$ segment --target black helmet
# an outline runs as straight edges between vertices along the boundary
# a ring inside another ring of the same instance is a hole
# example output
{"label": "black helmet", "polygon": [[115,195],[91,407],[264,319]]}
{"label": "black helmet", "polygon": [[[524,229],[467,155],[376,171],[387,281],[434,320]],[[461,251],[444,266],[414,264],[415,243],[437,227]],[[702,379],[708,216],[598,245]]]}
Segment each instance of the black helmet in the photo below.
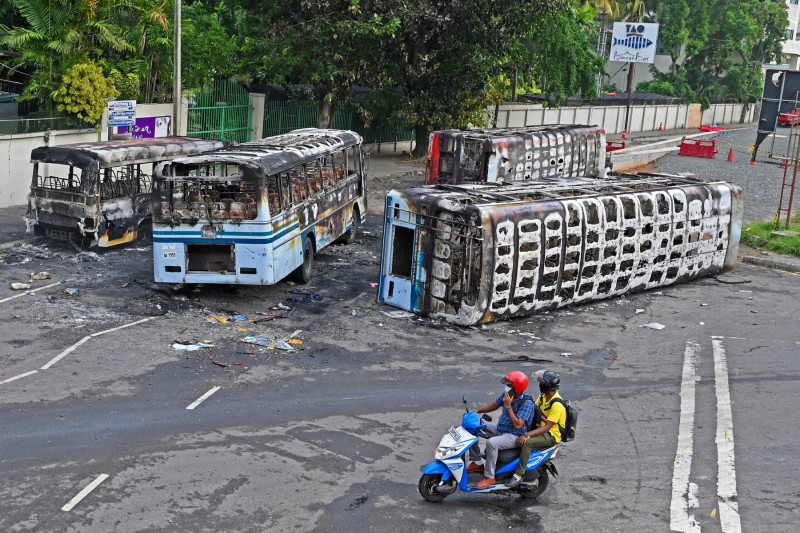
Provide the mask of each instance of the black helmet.
{"label": "black helmet", "polygon": [[544,393],[550,391],[558,391],[560,383],[560,379],[559,375],[555,372],[546,370],[546,371],[537,374],[537,378],[540,384],[539,388],[541,393]]}

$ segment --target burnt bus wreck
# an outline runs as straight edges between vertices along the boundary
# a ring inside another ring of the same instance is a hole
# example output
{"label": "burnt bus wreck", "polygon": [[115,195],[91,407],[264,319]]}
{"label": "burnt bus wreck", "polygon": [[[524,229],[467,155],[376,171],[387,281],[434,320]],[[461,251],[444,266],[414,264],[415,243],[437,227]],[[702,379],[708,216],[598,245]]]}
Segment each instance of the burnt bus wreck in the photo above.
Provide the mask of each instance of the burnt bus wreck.
{"label": "burnt bus wreck", "polygon": [[685,281],[732,268],[736,258],[743,214],[743,192],[738,186],[723,182],[708,183],[683,176],[644,174],[616,174],[606,178],[580,178],[511,185],[443,185],[388,192],[378,300],[418,314],[437,316],[461,325],[483,323]]}
{"label": "burnt bus wreck", "polygon": [[572,177],[600,175],[604,172],[606,139],[604,130],[598,126],[572,125],[547,125],[516,128],[478,129],[466,131],[456,130],[437,131],[430,134],[425,184],[455,184],[471,182],[496,183],[507,183],[521,181],[534,181],[555,177]]}

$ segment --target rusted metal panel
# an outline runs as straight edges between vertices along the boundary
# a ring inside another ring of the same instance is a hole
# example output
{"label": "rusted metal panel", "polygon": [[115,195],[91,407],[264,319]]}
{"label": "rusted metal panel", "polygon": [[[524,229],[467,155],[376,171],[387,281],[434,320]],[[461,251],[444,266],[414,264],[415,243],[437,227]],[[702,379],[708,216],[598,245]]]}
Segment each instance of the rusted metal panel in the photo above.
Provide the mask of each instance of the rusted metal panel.
{"label": "rusted metal panel", "polygon": [[689,177],[658,174],[613,174],[605,178],[580,178],[514,186],[472,185],[428,187],[389,192],[387,199],[379,300],[424,315],[434,315],[464,325],[520,316],[576,303],[669,285],[733,267],[741,229],[743,194],[738,186],[724,182],[706,183]]}
{"label": "rusted metal panel", "polygon": [[[225,141],[182,137],[121,140],[34,148],[31,153],[34,170],[28,211],[26,221],[38,235],[70,239],[88,239],[95,245],[103,247],[134,241],[144,228],[142,223],[149,220],[152,212],[151,177],[143,168],[179,156],[184,156],[210,150],[222,150],[231,144]],[[49,173],[40,175],[39,170],[46,167]]]}
{"label": "rusted metal panel", "polygon": [[597,126],[573,125],[549,125],[543,126],[516,128],[462,130],[444,130],[431,133],[426,171],[426,184],[455,184],[472,182],[493,183],[505,183],[535,181],[555,177],[575,177],[601,174],[605,167],[606,138],[604,130]]}

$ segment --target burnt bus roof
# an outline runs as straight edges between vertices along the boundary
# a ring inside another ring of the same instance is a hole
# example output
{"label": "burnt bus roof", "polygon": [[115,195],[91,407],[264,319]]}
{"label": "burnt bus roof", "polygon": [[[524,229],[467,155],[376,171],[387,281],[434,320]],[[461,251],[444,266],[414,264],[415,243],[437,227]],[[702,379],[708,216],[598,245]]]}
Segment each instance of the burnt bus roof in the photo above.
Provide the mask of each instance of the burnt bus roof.
{"label": "burnt bus roof", "polygon": [[571,130],[587,129],[592,130],[601,130],[600,126],[594,125],[560,124],[549,124],[545,125],[518,127],[496,128],[482,128],[467,130],[442,130],[446,133],[454,133],[459,132],[466,136],[487,137],[487,138],[500,137],[522,136],[532,134],[537,134],[553,132],[563,132]]}
{"label": "burnt bus roof", "polygon": [[668,188],[690,185],[705,185],[707,182],[692,176],[654,173],[608,173],[605,177],[549,178],[536,182],[520,182],[516,184],[489,184],[477,183],[452,185],[444,184],[410,188],[399,192],[407,197],[431,197],[446,198],[466,205],[485,206],[521,202],[529,205],[531,201],[583,198],[604,195],[626,194],[647,191],[664,190]]}
{"label": "burnt bus roof", "polygon": [[[318,157],[349,146],[360,144],[363,140],[356,132],[346,130],[307,128],[237,145],[229,150],[210,152],[192,156],[176,158],[172,161],[172,165],[201,165],[211,163],[222,163],[259,167],[267,176],[286,170],[313,158]],[[167,165],[156,168],[155,177],[161,179],[165,178],[164,171]]]}
{"label": "burnt bus roof", "polygon": [[126,164],[132,164],[157,161],[214,150],[224,149],[231,145],[230,141],[187,137],[166,137],[162,138],[149,138],[66,144],[67,145],[39,147],[31,151],[31,162],[57,163],[80,167],[97,162],[101,168]]}

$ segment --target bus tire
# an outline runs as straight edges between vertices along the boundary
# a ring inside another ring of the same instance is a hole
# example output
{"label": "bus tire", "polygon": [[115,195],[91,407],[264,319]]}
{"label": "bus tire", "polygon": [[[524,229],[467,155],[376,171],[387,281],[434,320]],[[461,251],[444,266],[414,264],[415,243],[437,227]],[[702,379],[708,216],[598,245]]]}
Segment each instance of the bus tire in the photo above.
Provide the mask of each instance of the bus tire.
{"label": "bus tire", "polygon": [[350,244],[354,243],[358,235],[360,227],[360,214],[357,208],[354,207],[350,229],[342,235],[341,240],[345,244]]}
{"label": "bus tire", "polygon": [[307,237],[305,241],[303,255],[303,264],[295,270],[292,274],[293,281],[304,284],[310,282],[314,259],[314,248],[311,237]]}

